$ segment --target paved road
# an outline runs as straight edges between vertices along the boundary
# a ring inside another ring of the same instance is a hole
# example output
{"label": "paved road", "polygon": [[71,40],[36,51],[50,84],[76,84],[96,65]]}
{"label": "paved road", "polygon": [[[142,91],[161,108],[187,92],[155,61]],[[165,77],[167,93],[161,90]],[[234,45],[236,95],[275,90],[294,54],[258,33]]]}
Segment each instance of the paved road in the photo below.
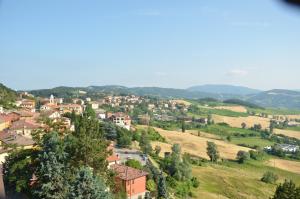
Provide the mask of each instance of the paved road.
{"label": "paved road", "polygon": [[134,159],[139,161],[143,165],[147,164],[146,163],[146,159],[142,156],[140,151],[136,150],[125,149],[121,148],[115,148],[114,151],[115,154],[118,154],[121,160],[121,163],[125,163],[126,161],[126,160],[130,159]]}

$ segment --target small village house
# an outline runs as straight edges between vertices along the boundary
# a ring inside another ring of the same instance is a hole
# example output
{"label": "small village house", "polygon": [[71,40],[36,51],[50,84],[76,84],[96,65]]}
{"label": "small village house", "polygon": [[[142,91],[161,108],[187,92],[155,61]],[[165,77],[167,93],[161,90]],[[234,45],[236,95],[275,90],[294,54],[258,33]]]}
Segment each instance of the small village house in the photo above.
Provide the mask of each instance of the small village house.
{"label": "small village house", "polygon": [[116,184],[118,185],[119,189],[123,188],[127,194],[127,198],[130,199],[142,199],[144,198],[147,191],[146,188],[146,177],[148,174],[147,172],[133,168],[124,165],[116,164],[111,166],[111,168],[116,174]]}
{"label": "small village house", "polygon": [[126,114],[121,112],[116,112],[118,113],[107,113],[106,118],[114,123],[118,126],[122,127],[123,128],[127,128],[125,129],[130,130],[131,124],[131,120],[130,116]]}

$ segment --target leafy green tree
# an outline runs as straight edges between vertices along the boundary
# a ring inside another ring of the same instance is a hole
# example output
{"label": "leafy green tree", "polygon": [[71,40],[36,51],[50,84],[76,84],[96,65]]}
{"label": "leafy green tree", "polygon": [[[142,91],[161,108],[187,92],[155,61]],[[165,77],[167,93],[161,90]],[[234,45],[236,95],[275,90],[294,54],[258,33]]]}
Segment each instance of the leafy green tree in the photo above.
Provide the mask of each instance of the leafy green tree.
{"label": "leafy green tree", "polygon": [[117,134],[117,129],[115,125],[111,122],[103,122],[102,124],[101,122],[101,127],[100,127],[104,132],[106,139],[111,140],[116,140],[118,135]]}
{"label": "leafy green tree", "polygon": [[181,156],[181,148],[179,144],[174,144],[172,147],[172,152],[170,156],[165,157],[165,158],[162,163],[162,168],[171,176],[178,180],[184,181],[185,180],[189,179],[191,176],[191,167],[188,159],[186,156],[182,157]]}
{"label": "leafy green tree", "polygon": [[248,152],[240,150],[239,152],[238,150],[237,157],[237,161],[241,164],[245,162],[245,161],[250,159],[250,154]]}
{"label": "leafy green tree", "polygon": [[262,178],[261,179],[262,182],[274,184],[278,180],[278,176],[275,174],[269,171],[265,172],[267,173],[264,173]]}
{"label": "leafy green tree", "polygon": [[265,155],[265,152],[261,149],[257,149],[256,151],[252,150],[249,151],[250,157],[251,159],[258,160],[263,160]]}
{"label": "leafy green tree", "polygon": [[62,141],[59,137],[57,133],[53,132],[45,135],[43,140],[42,147],[42,151],[38,155],[38,162],[37,168],[35,173],[37,177],[37,185],[34,189],[34,197],[38,198],[61,199],[66,198],[69,191],[69,186],[67,176],[68,176],[67,171],[66,163],[67,155],[64,151],[64,146]]}
{"label": "leafy green tree", "polygon": [[139,161],[132,159],[128,159],[130,160],[127,160],[125,164],[127,164],[125,165],[133,168],[140,169],[140,171],[143,167]]}
{"label": "leafy green tree", "polygon": [[151,192],[155,192],[156,190],[156,184],[154,180],[153,179],[149,179],[148,181],[147,179],[146,186],[147,190],[149,190]]}
{"label": "leafy green tree", "polygon": [[106,187],[102,179],[93,175],[92,171],[90,168],[82,167],[77,173],[76,177],[74,181],[71,185],[71,190],[69,193],[68,198],[73,199],[109,199],[111,198],[109,194],[106,190]]}
{"label": "leafy green tree", "polygon": [[96,114],[94,110],[93,110],[91,105],[89,104],[88,103],[85,109],[84,115],[88,115],[87,116],[92,118],[96,118]]}
{"label": "leafy green tree", "polygon": [[131,132],[123,128],[117,128],[117,145],[120,147],[125,147],[125,148],[130,146],[132,142],[132,136]]}
{"label": "leafy green tree", "polygon": [[77,122],[75,124],[75,131],[70,135],[66,136],[65,143],[66,141],[66,150],[70,155],[70,159],[72,167],[76,167],[77,168],[83,166],[93,167],[95,173],[101,174],[105,174],[107,165],[106,159],[108,155],[108,151],[106,150],[108,143],[105,138],[103,132],[100,128],[99,122],[94,116],[93,112],[88,109],[83,114],[77,118]]}
{"label": "leafy green tree", "polygon": [[294,182],[285,180],[286,181],[282,184],[278,185],[274,195],[272,199],[300,199],[300,187],[296,187],[295,183]]}
{"label": "leafy green tree", "polygon": [[214,142],[209,142],[208,140],[207,145],[207,154],[209,157],[211,161],[212,162],[216,162],[219,158],[219,153],[217,147]]}
{"label": "leafy green tree", "polygon": [[35,150],[29,149],[19,149],[21,150],[16,150],[11,153],[5,158],[6,160],[3,166],[3,177],[7,194],[18,192],[16,193],[24,193],[28,196],[31,196],[31,190],[29,186],[34,170],[35,166],[34,165],[34,161],[37,157],[37,153]]}
{"label": "leafy green tree", "polygon": [[165,177],[163,176],[162,171],[158,178],[158,187],[157,185],[158,191],[158,198],[161,199],[168,199],[168,195],[166,183]]}
{"label": "leafy green tree", "polygon": [[144,154],[150,154],[152,152],[152,148],[148,134],[146,131],[143,131],[140,139],[139,145],[141,149]]}

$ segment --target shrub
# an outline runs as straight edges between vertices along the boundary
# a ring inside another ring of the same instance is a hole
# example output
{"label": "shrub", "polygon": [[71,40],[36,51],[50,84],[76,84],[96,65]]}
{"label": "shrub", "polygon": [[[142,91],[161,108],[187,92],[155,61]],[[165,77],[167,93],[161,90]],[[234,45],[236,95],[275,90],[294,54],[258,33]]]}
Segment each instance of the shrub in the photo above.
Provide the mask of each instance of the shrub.
{"label": "shrub", "polygon": [[125,166],[127,166],[138,169],[142,169],[143,168],[140,162],[136,160],[132,159],[128,159],[130,160],[127,160],[125,164],[127,165]]}
{"label": "shrub", "polygon": [[237,158],[238,162],[242,164],[243,163],[247,160],[250,159],[250,154],[248,152],[244,151],[238,151],[237,156]]}
{"label": "shrub", "polygon": [[192,185],[194,188],[198,188],[200,184],[200,183],[197,177],[192,177],[191,180]]}
{"label": "shrub", "polygon": [[274,184],[278,179],[278,176],[275,174],[269,171],[265,173],[264,172],[263,178],[262,176],[261,181],[265,182],[266,183]]}

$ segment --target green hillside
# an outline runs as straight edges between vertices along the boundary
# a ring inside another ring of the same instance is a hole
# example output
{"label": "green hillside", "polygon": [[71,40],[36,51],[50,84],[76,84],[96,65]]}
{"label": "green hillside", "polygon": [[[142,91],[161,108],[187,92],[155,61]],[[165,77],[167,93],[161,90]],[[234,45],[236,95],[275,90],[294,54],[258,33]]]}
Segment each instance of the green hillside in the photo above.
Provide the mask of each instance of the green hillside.
{"label": "green hillside", "polygon": [[0,105],[6,108],[11,107],[13,102],[15,101],[17,97],[17,93],[13,90],[0,83]]}

